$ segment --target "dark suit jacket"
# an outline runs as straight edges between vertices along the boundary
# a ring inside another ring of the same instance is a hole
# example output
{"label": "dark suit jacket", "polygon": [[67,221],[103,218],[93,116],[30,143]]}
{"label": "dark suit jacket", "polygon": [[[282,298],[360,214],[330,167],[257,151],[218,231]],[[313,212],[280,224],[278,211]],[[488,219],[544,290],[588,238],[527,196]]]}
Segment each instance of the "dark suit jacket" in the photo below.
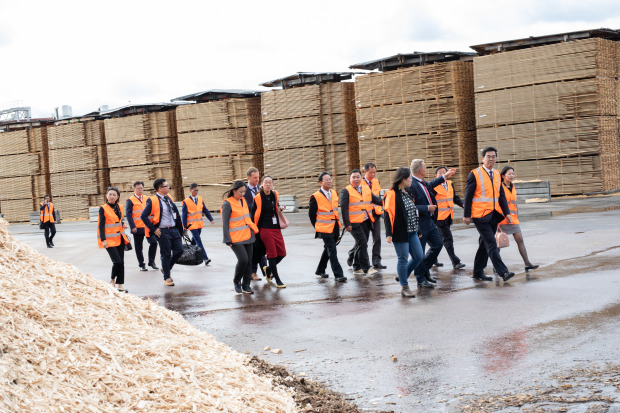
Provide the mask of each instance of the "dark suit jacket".
{"label": "dark suit jacket", "polygon": [[[408,191],[412,196],[413,198],[419,213],[419,223],[421,232],[425,234],[432,228],[432,224],[436,221],[438,212],[437,210],[431,215],[429,211],[429,203],[425,192],[416,179],[412,176],[412,183]],[[429,182],[425,181],[422,181],[426,187],[431,197],[432,205],[437,205],[437,204],[434,194],[433,188],[443,183],[445,179],[443,176]]]}
{"label": "dark suit jacket", "polygon": [[[148,218],[151,213],[152,209],[152,202],[150,196],[147,200],[146,205],[141,215],[141,218],[145,224],[149,229],[151,233],[154,233],[155,229],[159,228],[160,223],[153,225]],[[172,210],[176,213],[175,226],[182,235],[184,230],[180,214],[177,207],[172,201],[172,199],[168,196],[170,203],[172,206]],[[157,195],[157,199],[160,205],[160,212],[163,208],[161,199]]]}
{"label": "dark suit jacket", "polygon": [[[246,184],[246,193],[245,191],[244,197],[248,206],[248,209],[251,211],[253,204],[254,195],[250,189],[248,184]],[[260,189],[259,192],[256,194],[260,193]]]}
{"label": "dark suit jacket", "polygon": [[[354,226],[356,225],[360,225],[360,223],[351,223],[349,219],[349,193],[347,189],[343,188],[340,194],[340,206],[342,218],[345,227],[350,225]],[[383,202],[381,198],[371,193],[372,199],[372,203],[376,205],[382,206]]]}
{"label": "dark suit jacket", "polygon": [[[310,197],[308,215],[309,213],[309,218],[314,228],[316,223],[316,219],[318,208],[318,204],[316,199],[313,194]],[[315,232],[315,238],[331,238],[329,237],[338,238],[339,235],[340,223],[339,221],[335,226],[334,224],[334,231],[330,234],[318,232]],[[322,192],[320,196],[327,198]]]}
{"label": "dark suit jacket", "polygon": [[[467,179],[465,194],[464,209],[464,217],[467,218],[471,217],[471,210],[472,202],[475,192],[477,186],[477,182],[474,173],[470,172]],[[510,213],[508,205],[503,188],[503,185],[500,184],[499,193],[499,205],[505,216],[506,216]],[[490,178],[487,173],[483,174],[483,179],[488,179],[490,183]],[[497,170],[493,173],[499,173]],[[500,217],[495,217],[498,219]]]}

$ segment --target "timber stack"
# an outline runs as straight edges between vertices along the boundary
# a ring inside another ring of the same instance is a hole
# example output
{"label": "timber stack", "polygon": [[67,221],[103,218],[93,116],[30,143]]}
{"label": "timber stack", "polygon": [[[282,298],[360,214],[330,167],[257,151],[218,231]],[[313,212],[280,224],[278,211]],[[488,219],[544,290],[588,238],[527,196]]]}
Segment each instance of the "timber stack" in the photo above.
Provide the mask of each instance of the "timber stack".
{"label": "timber stack", "polygon": [[403,54],[349,66],[352,68],[370,70],[376,69],[380,72],[357,77],[355,81],[355,101],[357,113],[360,159],[363,163],[372,162],[377,165],[378,175],[384,186],[391,181],[395,170],[400,167],[408,167],[412,159],[420,158],[425,160],[430,178],[435,167],[444,166],[457,168],[457,174],[453,179],[456,192],[463,194],[467,174],[477,164],[474,102],[472,53],[458,52],[417,53]]}
{"label": "timber stack", "polygon": [[354,73],[347,72],[335,73],[300,73],[280,79],[263,83],[262,86],[283,88],[263,93],[261,97],[262,121],[264,149],[264,172],[274,179],[276,188],[282,195],[294,195],[301,199],[305,199],[318,188],[318,175],[323,171],[329,171],[334,180],[334,189],[348,185],[348,174],[351,169],[359,167],[359,160],[355,117],[354,96],[354,83],[342,81],[351,79]]}
{"label": "timber stack", "polygon": [[478,149],[488,146],[498,147],[500,165],[509,164],[514,167],[519,180],[550,180],[552,195],[570,195],[605,191],[620,188],[620,155],[618,135],[619,97],[618,77],[620,66],[617,62],[620,55],[620,33],[602,29],[471,46],[483,56],[474,58],[474,75],[477,119]]}
{"label": "timber stack", "polygon": [[178,143],[176,137],[176,122],[174,109],[147,112],[149,107],[135,108],[144,112],[125,116],[123,111],[116,111],[109,114],[116,117],[103,120],[107,145],[107,157],[110,170],[110,181],[113,186],[117,186],[121,192],[121,199],[123,203],[133,192],[133,182],[138,181],[143,181],[145,185],[145,195],[152,195],[154,191],[152,184],[156,178],[166,178],[172,189],[170,196],[176,201],[183,198],[183,189],[181,183]]}
{"label": "timber stack", "polygon": [[38,210],[38,204],[49,190],[49,179],[46,131],[44,127],[30,127],[1,133],[0,138],[0,211],[6,219],[12,222],[29,222],[29,211]]}
{"label": "timber stack", "polygon": [[192,183],[196,183],[208,209],[215,211],[220,210],[224,193],[235,180],[244,180],[248,169],[253,166],[262,171],[262,137],[260,121],[260,92],[240,90],[211,90],[174,99],[172,101],[192,101],[197,103],[179,106],[176,110],[176,124],[182,180],[182,185],[187,188]]}
{"label": "timber stack", "polygon": [[48,144],[50,186],[52,201],[61,214],[62,220],[88,219],[88,207],[101,205],[104,201],[105,190],[109,184],[105,139],[103,131],[103,120],[86,119],[60,121],[46,128]]}

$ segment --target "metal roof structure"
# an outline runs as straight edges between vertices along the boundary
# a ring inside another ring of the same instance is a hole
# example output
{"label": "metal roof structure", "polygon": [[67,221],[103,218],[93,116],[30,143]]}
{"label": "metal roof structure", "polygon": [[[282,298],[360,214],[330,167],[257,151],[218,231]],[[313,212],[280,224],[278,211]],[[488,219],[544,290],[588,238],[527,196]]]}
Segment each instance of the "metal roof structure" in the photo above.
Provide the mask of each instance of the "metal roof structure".
{"label": "metal roof structure", "polygon": [[383,72],[405,67],[421,66],[438,62],[445,62],[459,60],[466,60],[471,59],[477,54],[472,52],[442,51],[436,52],[416,52],[404,54],[400,54],[370,61],[356,64],[349,66],[350,69],[376,70]]}
{"label": "metal roof structure", "polygon": [[592,38],[602,38],[612,40],[620,40],[620,30],[614,30],[603,28],[597,29],[571,32],[541,36],[534,36],[526,38],[497,42],[469,46],[474,50],[481,55],[485,55],[502,52],[551,44],[571,41]]}
{"label": "metal roof structure", "polygon": [[7,131],[24,129],[26,128],[43,126],[51,123],[55,121],[55,118],[50,117],[48,118],[32,118],[28,120],[16,120],[4,121],[0,122],[0,131]]}
{"label": "metal roof structure", "polygon": [[356,72],[297,72],[296,74],[281,78],[262,83],[260,86],[271,87],[281,87],[284,89],[308,85],[314,85],[333,82],[339,82],[350,79],[355,75],[364,73]]}
{"label": "metal roof structure", "polygon": [[104,111],[99,112],[99,116],[110,117],[117,117],[128,116],[136,114],[140,114],[160,111],[173,108],[184,103],[153,103],[151,104],[130,104],[126,105],[116,108]]}
{"label": "metal roof structure", "polygon": [[260,96],[260,94],[264,91],[236,89],[213,89],[205,91],[191,94],[172,99],[171,102],[189,101],[198,102],[202,102],[225,99],[232,98],[247,98]]}

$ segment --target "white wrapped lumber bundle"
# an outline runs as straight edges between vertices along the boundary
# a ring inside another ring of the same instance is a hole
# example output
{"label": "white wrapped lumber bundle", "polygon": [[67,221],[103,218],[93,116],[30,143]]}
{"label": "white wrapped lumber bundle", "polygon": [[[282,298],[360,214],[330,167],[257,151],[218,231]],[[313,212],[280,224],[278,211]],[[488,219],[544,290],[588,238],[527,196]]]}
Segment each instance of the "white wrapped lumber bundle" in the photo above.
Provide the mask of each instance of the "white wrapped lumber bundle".
{"label": "white wrapped lumber bundle", "polygon": [[[481,56],[474,59],[477,133],[478,137],[478,149],[491,145],[498,148],[500,161],[516,166],[518,178],[550,180],[552,195],[565,195],[610,190],[620,188],[620,157],[618,125],[619,108],[618,99],[620,91],[618,82],[620,47],[617,42],[598,38],[591,38]],[[572,173],[572,182],[566,178]],[[530,172],[523,168],[534,168]]]}
{"label": "white wrapped lumber bundle", "polygon": [[0,221],[0,241],[3,265],[0,269],[0,374],[3,384],[0,388],[0,411],[24,412],[28,411],[101,412],[125,411],[164,412],[178,411],[293,412],[297,411],[292,395],[285,389],[277,386],[268,378],[259,376],[248,364],[249,358],[216,341],[213,336],[190,325],[181,315],[135,296],[120,293],[106,283],[81,272],[74,266],[56,262],[22,244],[10,235],[5,221]]}
{"label": "white wrapped lumber bundle", "polygon": [[453,180],[457,193],[463,192],[467,174],[477,162],[475,126],[474,98],[472,82],[474,66],[469,61],[452,61],[405,68],[359,76],[355,79],[355,98],[358,129],[360,164],[371,162],[376,164],[384,185],[391,180],[394,171],[399,167],[408,167],[412,159],[419,158],[425,159],[427,166],[433,168],[442,165],[457,168],[457,174]]}

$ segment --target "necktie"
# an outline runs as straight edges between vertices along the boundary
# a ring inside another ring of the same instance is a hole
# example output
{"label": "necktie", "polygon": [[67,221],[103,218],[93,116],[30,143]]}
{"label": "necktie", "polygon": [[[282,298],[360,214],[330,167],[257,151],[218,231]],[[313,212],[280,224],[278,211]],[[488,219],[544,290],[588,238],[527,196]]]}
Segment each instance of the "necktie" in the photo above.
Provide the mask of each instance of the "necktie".
{"label": "necktie", "polygon": [[449,189],[448,188],[447,185],[448,184],[444,182],[443,184],[442,184],[445,190]]}
{"label": "necktie", "polygon": [[369,181],[365,179],[367,183],[370,188],[371,190],[372,188],[372,181]]}
{"label": "necktie", "polygon": [[490,178],[492,182],[493,180],[493,172],[491,169],[488,173],[488,174]]}
{"label": "necktie", "polygon": [[[422,182],[420,182],[425,192],[429,202],[429,205],[433,205],[433,203],[430,194],[427,189],[425,184]],[[433,213],[433,212],[431,212],[430,214],[432,217]]]}
{"label": "necktie", "polygon": [[360,185],[358,188],[357,186],[357,190],[361,195],[362,193],[362,189]]}

